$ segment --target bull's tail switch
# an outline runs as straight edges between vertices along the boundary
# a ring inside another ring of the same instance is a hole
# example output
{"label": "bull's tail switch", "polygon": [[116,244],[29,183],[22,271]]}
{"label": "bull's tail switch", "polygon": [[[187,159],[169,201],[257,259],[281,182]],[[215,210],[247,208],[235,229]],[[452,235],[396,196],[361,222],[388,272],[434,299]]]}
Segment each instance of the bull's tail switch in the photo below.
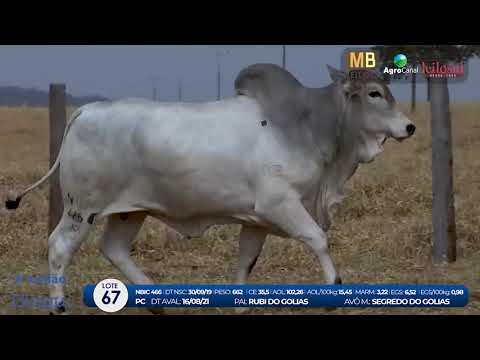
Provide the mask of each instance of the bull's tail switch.
{"label": "bull's tail switch", "polygon": [[59,166],[61,156],[63,148],[63,144],[66,136],[69,130],[75,119],[79,117],[83,110],[80,109],[72,114],[71,118],[68,122],[62,139],[62,143],[59,150],[57,157],[54,164],[44,176],[38,181],[22,192],[17,195],[12,192],[7,194],[7,199],[5,203],[6,208],[10,210],[17,209],[22,197],[39,186],[49,178]]}
{"label": "bull's tail switch", "polygon": [[10,192],[7,196],[7,200],[5,201],[5,205],[8,210],[12,210],[17,209],[21,200],[21,196],[17,196],[11,193]]}

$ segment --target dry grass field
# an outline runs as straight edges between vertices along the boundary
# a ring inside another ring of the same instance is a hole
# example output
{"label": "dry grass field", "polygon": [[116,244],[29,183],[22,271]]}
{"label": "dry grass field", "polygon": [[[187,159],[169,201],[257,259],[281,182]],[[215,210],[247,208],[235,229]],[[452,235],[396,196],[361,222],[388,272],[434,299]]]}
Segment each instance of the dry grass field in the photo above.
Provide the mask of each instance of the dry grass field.
{"label": "dry grass field", "polygon": [[[346,188],[348,196],[337,213],[329,235],[332,256],[345,283],[447,283],[464,284],[471,290],[470,303],[464,308],[440,309],[338,309],[332,313],[321,309],[253,309],[251,314],[480,314],[480,103],[452,104],[454,147],[454,177],[458,242],[458,260],[451,265],[435,266],[431,264],[432,231],[431,224],[431,149],[428,104],[420,104],[416,114],[408,114],[417,124],[417,131],[414,137],[400,144],[389,139],[383,153],[373,163],[361,166]],[[45,310],[15,309],[12,305],[12,294],[48,295],[46,286],[14,283],[16,274],[35,275],[48,274],[47,262],[48,184],[28,195],[15,212],[2,208],[6,190],[23,188],[40,178],[48,169],[48,110],[41,108],[0,108],[0,195],[2,199],[0,214],[0,314],[49,314]],[[236,267],[238,226],[220,226],[209,229],[201,239],[184,240],[167,231],[164,224],[149,218],[141,230],[134,255],[136,261],[156,282],[177,283],[228,283],[233,279]],[[251,278],[251,282],[278,283],[324,283],[321,269],[312,252],[298,241],[269,236]],[[103,226],[101,221],[76,255],[66,274],[68,284],[66,290],[71,314],[98,314],[102,312],[82,306],[82,286],[110,277],[126,280],[100,253],[96,245]],[[166,314],[234,314],[233,309],[167,309]],[[122,314],[148,314],[145,310],[123,309]]]}

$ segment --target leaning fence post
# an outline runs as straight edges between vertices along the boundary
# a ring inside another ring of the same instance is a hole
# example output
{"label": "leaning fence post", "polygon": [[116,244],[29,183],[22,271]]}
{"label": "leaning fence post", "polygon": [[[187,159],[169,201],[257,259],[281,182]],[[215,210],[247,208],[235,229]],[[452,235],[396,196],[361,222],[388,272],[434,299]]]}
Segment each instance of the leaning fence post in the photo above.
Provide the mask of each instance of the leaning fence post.
{"label": "leaning fence post", "polygon": [[[50,84],[49,95],[49,113],[50,143],[49,149],[50,157],[50,167],[52,167],[57,157],[61,145],[66,123],[66,112],[65,89],[65,84]],[[51,234],[60,220],[63,212],[63,202],[60,187],[59,174],[59,170],[57,169],[50,179],[49,215],[49,227],[48,225],[49,234]]]}

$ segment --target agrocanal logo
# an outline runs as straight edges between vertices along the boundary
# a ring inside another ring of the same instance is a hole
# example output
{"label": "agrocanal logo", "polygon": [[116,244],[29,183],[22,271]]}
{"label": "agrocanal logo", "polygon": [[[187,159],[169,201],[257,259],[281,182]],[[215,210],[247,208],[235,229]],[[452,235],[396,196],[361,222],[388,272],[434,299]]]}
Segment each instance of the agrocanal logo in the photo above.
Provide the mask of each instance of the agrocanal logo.
{"label": "agrocanal logo", "polygon": [[416,74],[420,71],[418,67],[408,63],[408,59],[406,55],[402,54],[396,54],[393,58],[393,66],[386,65],[383,69],[383,74],[387,74],[394,77],[392,79],[400,79],[411,74]]}

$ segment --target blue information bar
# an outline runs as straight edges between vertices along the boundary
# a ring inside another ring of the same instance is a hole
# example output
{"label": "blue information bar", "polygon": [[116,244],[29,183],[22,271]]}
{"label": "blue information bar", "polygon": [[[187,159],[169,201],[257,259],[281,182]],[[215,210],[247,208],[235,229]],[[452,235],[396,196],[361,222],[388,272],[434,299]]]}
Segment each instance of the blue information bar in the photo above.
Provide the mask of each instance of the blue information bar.
{"label": "blue information bar", "polygon": [[[468,289],[462,285],[402,285],[384,284],[368,285],[364,284],[348,285],[325,285],[293,284],[285,285],[263,284],[233,285],[205,284],[160,284],[156,285],[126,285],[128,296],[125,307],[193,307],[197,308],[206,307],[303,307],[307,308],[318,307],[465,307],[468,302]],[[106,291],[95,299],[93,295],[96,285],[85,285],[83,297],[85,304],[90,307],[98,307],[98,301],[111,302],[115,298],[109,298],[108,289],[98,289],[95,291]]]}

